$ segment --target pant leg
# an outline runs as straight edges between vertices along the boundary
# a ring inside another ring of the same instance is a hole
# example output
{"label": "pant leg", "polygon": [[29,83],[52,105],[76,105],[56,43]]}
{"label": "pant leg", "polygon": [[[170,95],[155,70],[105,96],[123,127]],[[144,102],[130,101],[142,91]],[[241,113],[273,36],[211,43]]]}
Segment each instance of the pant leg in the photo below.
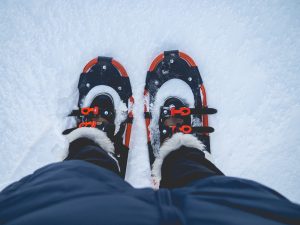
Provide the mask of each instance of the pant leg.
{"label": "pant leg", "polygon": [[[122,178],[119,175],[117,163],[102,149],[87,139],[78,139],[70,144],[69,154],[64,161],[50,164],[39,169],[33,173],[10,185],[0,192],[0,224],[14,225],[19,224],[26,225],[51,224],[121,224],[125,216],[120,216],[120,214],[130,216],[129,223],[127,220],[122,224],[139,224],[143,218],[147,218],[151,221],[157,221],[157,213],[147,213],[154,210],[154,204],[149,206],[137,197],[135,189]],[[146,213],[142,213],[142,216],[135,221],[134,214],[143,207]]]}
{"label": "pant leg", "polygon": [[164,160],[161,171],[162,179],[160,185],[161,188],[173,188],[185,186],[187,184],[199,179],[206,178],[211,176],[224,175],[215,165],[206,159],[204,153],[198,149],[186,147],[187,146],[183,146],[177,150],[170,153]]}
{"label": "pant leg", "polygon": [[92,141],[88,139],[84,138],[80,138],[70,143],[69,149],[69,153],[65,161],[68,160],[81,160],[89,162],[101,167],[105,168],[116,173],[120,176],[120,173],[118,165],[116,160],[115,160],[105,151],[99,146],[97,145]]}
{"label": "pant leg", "polygon": [[214,224],[218,225],[249,224],[266,224],[270,225],[287,224],[300,224],[300,206],[291,202],[283,196],[275,191],[267,187],[253,181],[232,177],[227,177],[213,164],[206,159],[203,152],[196,149],[186,147],[183,147],[170,153],[164,160],[161,171],[162,179],[160,184],[160,188],[169,188],[170,196],[170,200],[179,211],[183,213],[187,224]]}

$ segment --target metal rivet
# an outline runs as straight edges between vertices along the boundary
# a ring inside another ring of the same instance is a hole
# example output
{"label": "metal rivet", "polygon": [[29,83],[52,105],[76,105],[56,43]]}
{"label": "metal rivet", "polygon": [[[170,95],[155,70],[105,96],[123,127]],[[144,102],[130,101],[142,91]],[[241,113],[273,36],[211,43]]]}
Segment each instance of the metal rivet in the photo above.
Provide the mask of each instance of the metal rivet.
{"label": "metal rivet", "polygon": [[108,111],[105,111],[104,114],[107,115],[109,114]]}
{"label": "metal rivet", "polygon": [[107,69],[106,65],[104,65],[102,66],[103,70],[106,70]]}
{"label": "metal rivet", "polygon": [[192,81],[192,77],[188,77],[188,81]]}
{"label": "metal rivet", "polygon": [[118,90],[122,90],[122,87],[120,86],[119,85]]}
{"label": "metal rivet", "polygon": [[154,84],[157,85],[159,84],[159,81],[155,80]]}
{"label": "metal rivet", "polygon": [[174,63],[174,59],[170,59],[170,63]]}
{"label": "metal rivet", "polygon": [[166,113],[169,111],[165,110],[163,112],[164,114],[168,114]]}
{"label": "metal rivet", "polygon": [[86,87],[89,88],[90,87],[90,83],[86,83]]}
{"label": "metal rivet", "polygon": [[168,133],[167,132],[164,128],[163,133],[164,134]]}

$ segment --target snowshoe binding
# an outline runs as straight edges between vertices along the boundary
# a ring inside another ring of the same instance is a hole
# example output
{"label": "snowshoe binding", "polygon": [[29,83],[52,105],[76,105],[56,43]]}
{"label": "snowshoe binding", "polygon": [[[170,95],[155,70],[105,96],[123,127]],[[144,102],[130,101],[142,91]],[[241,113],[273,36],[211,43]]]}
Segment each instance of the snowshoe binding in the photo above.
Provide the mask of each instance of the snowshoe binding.
{"label": "snowshoe binding", "polygon": [[207,103],[206,94],[202,79],[198,69],[193,59],[184,53],[176,51],[166,51],[155,58],[150,67],[147,73],[146,82],[144,93],[144,110],[148,141],[149,156],[151,165],[159,154],[159,149],[162,143],[167,139],[171,137],[174,133],[181,132],[185,134],[192,134],[206,146],[206,151],[210,152],[210,140],[209,133],[214,132],[213,128],[208,126],[208,114],[213,114],[218,111],[212,108],[208,108]]}
{"label": "snowshoe binding", "polygon": [[118,161],[122,177],[125,177],[128,154],[133,116],[132,109],[134,101],[129,78],[126,71],[122,65],[114,59],[106,57],[99,57],[90,61],[84,68],[82,73],[81,73],[78,85],[79,94],[78,109],[73,110],[68,116],[75,117],[76,123],[76,127],[68,130],[63,133],[67,133],[75,129],[83,127],[92,127],[97,128],[105,132],[114,145],[115,152],[114,156]]}

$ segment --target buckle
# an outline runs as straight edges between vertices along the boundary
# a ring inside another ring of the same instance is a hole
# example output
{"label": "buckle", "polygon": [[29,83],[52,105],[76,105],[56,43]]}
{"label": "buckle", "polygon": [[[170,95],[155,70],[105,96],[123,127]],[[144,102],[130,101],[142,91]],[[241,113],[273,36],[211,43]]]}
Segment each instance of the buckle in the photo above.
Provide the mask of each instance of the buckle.
{"label": "buckle", "polygon": [[175,132],[179,131],[185,134],[190,134],[192,131],[193,130],[191,126],[187,125],[183,125],[181,126],[170,126],[172,130],[172,133],[177,133]]}
{"label": "buckle", "polygon": [[210,133],[214,132],[214,128],[207,126],[201,127],[203,126],[197,127],[193,127],[189,125],[183,124],[185,125],[170,126],[169,128],[172,133],[173,134],[177,132],[181,132],[185,134],[198,133]]}
{"label": "buckle", "polygon": [[85,122],[81,122],[78,126],[79,128],[84,127],[96,127],[97,123],[96,121],[87,121]]}
{"label": "buckle", "polygon": [[86,116],[90,114],[91,113],[95,114],[93,115],[98,115],[99,113],[99,107],[95,106],[94,108],[90,107],[85,107],[81,109],[81,114],[86,115]]}
{"label": "buckle", "polygon": [[170,110],[171,116],[179,115],[183,116],[187,116],[191,114],[191,109],[186,107],[182,107],[177,110],[176,108],[171,108]]}

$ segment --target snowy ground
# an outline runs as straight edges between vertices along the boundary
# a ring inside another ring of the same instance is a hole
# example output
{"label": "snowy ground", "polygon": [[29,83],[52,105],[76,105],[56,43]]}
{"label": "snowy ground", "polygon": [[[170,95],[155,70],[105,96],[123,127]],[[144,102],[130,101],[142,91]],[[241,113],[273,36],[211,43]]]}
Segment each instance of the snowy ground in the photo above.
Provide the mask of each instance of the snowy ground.
{"label": "snowy ground", "polygon": [[75,92],[80,71],[87,61],[98,55],[113,56],[124,65],[130,76],[136,101],[132,147],[129,159],[127,179],[133,186],[140,187],[149,186],[149,167],[147,154],[145,130],[142,112],[142,96],[146,72],[153,58],[163,50],[179,49],[191,55],[198,64],[207,89],[209,105],[218,109],[220,113],[210,118],[211,125],[217,130],[211,137],[212,150],[216,164],[228,175],[253,179],[269,186],[285,195],[293,201],[300,202],[300,96],[300,63],[300,6],[299,1],[168,1],[57,1],[1,0],[0,5],[0,105],[0,180],[1,188],[42,166],[58,160],[56,153],[63,147],[64,140],[60,134],[63,128],[64,117],[76,103]]}

